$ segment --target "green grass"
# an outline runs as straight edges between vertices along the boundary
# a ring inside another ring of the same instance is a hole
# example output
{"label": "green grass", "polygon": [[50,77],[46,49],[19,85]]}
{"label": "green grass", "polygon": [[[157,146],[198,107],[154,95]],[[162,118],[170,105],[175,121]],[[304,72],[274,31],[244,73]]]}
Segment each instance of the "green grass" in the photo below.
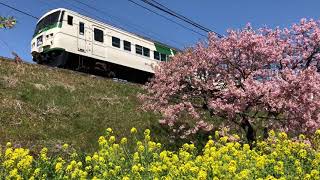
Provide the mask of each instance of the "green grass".
{"label": "green grass", "polygon": [[97,148],[97,138],[104,133],[105,129],[109,127],[113,128],[116,134],[120,136],[129,136],[131,127],[136,127],[141,130],[148,128],[154,129],[157,134],[156,139],[167,139],[165,133],[159,128],[157,123],[158,117],[151,113],[143,112],[139,109],[140,104],[137,98],[137,93],[142,92],[141,85],[126,83],[119,83],[111,80],[89,75],[77,73],[68,70],[52,68],[34,64],[22,64],[18,65],[10,61],[1,59],[0,60],[0,143],[3,144],[10,141],[17,146],[27,147],[33,149],[37,149],[44,146],[54,149],[59,149],[59,146],[66,142],[72,146],[85,152],[91,152]]}

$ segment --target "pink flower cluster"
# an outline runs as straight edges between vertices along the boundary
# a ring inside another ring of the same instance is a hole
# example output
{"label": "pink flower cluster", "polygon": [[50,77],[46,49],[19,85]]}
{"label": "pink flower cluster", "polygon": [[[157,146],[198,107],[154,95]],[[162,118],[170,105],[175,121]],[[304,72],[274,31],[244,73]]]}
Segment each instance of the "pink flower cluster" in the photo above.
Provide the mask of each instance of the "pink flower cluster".
{"label": "pink flower cluster", "polygon": [[5,17],[0,17],[0,28],[8,28],[10,29],[14,27],[16,23],[16,21],[13,17],[3,18]]}
{"label": "pink flower cluster", "polygon": [[139,96],[143,101],[143,109],[161,113],[164,118],[159,122],[175,129],[175,124],[188,124],[187,128],[183,128],[185,135],[193,134],[200,130],[211,131],[215,125],[212,119],[221,118],[225,124],[244,128],[253,127],[258,123],[263,125],[267,128],[280,128],[284,130],[299,133],[313,132],[320,127],[320,25],[318,21],[302,19],[299,24],[295,24],[289,29],[274,29],[262,28],[254,31],[250,25],[241,30],[229,30],[227,36],[218,39],[215,35],[210,34],[207,42],[198,44],[194,47],[188,49],[172,58],[170,62],[161,64],[156,70],[154,79],[146,85],[146,94]]}

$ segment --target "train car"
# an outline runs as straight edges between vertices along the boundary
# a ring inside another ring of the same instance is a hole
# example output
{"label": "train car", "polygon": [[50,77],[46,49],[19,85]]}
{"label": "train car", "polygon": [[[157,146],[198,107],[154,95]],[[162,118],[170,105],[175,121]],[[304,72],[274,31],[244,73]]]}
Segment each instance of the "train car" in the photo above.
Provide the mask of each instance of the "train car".
{"label": "train car", "polygon": [[154,68],[158,63],[166,61],[178,51],[177,49],[150,39],[125,31],[121,29],[99,21],[70,10],[62,8],[58,8],[50,11],[42,16],[37,23],[31,44],[31,53],[35,62],[46,65],[78,70],[86,72],[96,72],[111,77],[116,77],[129,80],[145,82],[154,72]]}

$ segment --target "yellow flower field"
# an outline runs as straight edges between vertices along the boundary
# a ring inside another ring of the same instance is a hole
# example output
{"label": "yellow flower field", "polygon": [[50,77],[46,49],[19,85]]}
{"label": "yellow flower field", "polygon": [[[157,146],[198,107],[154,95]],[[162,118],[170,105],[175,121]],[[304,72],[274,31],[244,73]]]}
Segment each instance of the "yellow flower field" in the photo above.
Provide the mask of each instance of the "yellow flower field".
{"label": "yellow flower field", "polygon": [[[259,142],[252,148],[247,144],[241,144],[235,141],[230,141],[228,137],[217,137],[213,139],[211,137],[203,149],[198,149],[192,144],[184,144],[178,151],[174,152],[163,149],[161,144],[152,141],[150,135],[150,130],[145,130],[144,134],[145,138],[139,141],[135,136],[137,130],[132,127],[131,132],[134,138],[128,138],[117,139],[113,134],[113,130],[108,128],[105,136],[101,136],[98,141],[100,146],[98,151],[86,156],[81,156],[74,152],[69,154],[63,153],[53,156],[47,155],[48,149],[43,148],[38,155],[31,156],[28,149],[18,148],[13,148],[12,143],[7,143],[6,147],[1,151],[0,160],[0,175],[1,179],[121,179],[125,180],[134,179],[183,179],[187,180],[194,179],[239,179],[243,180],[248,179],[320,179],[320,129],[308,140],[302,135],[294,139],[289,139],[285,133],[276,133],[270,130],[268,139]],[[127,142],[134,140],[136,145],[135,151],[128,151]],[[62,148],[62,151],[67,151],[69,147],[66,143]]]}

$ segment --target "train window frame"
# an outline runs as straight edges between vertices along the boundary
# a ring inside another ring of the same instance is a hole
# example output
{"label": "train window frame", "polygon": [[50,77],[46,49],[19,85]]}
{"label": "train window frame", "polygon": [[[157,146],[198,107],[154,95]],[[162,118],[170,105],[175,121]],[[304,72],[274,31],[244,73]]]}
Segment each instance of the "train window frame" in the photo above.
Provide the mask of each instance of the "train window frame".
{"label": "train window frame", "polygon": [[104,41],[104,37],[103,30],[96,28],[94,28],[94,39],[95,41],[103,43]]}
{"label": "train window frame", "polygon": [[112,46],[115,47],[120,48],[121,45],[120,44],[121,41],[120,38],[119,38],[112,36]]}
{"label": "train window frame", "polygon": [[73,23],[73,16],[69,15],[67,17],[67,21],[68,25],[71,25],[72,27]]}
{"label": "train window frame", "polygon": [[[136,44],[135,46],[136,54],[143,55],[143,47],[139,45]],[[141,52],[141,53],[140,54],[140,52]]]}
{"label": "train window frame", "polygon": [[150,49],[145,47],[143,47],[143,55],[147,57],[150,57]]}
{"label": "train window frame", "polygon": [[[167,54],[161,53],[160,54],[160,60],[163,61],[167,61]],[[162,58],[165,57],[164,59]]]}
{"label": "train window frame", "polygon": [[131,51],[131,42],[124,40],[123,43],[124,50],[129,51]]}
{"label": "train window frame", "polygon": [[61,24],[63,21],[65,12],[64,9],[61,13],[61,15],[59,21]]}
{"label": "train window frame", "polygon": [[85,24],[83,22],[79,22],[79,33],[80,35],[84,35],[85,28]]}
{"label": "train window frame", "polygon": [[160,53],[158,51],[154,51],[154,58],[155,60],[159,60],[160,62]]}

